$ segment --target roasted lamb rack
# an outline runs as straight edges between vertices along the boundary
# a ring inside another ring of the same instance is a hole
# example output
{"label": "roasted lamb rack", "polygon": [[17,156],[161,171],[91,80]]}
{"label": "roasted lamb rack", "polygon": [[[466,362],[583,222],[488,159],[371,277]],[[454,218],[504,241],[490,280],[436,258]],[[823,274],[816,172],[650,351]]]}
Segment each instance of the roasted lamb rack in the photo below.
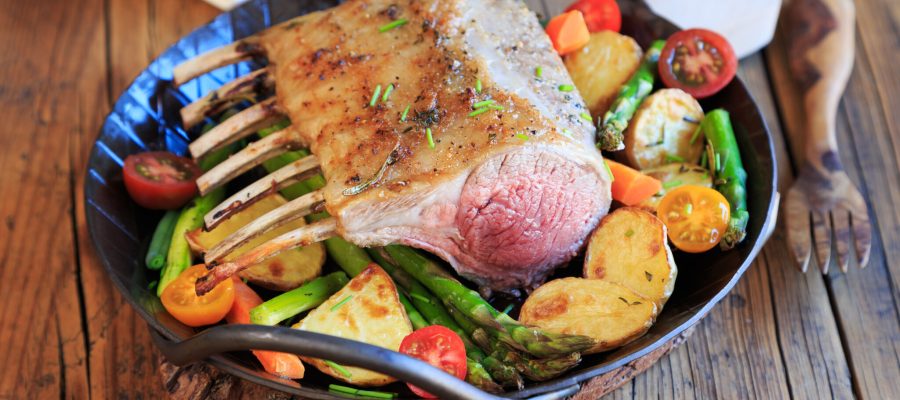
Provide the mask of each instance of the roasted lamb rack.
{"label": "roasted lamb rack", "polygon": [[[328,182],[324,188],[293,201],[251,223],[204,256],[212,272],[197,287],[202,294],[218,282],[285,249],[301,246],[338,235],[362,247],[400,243],[424,249],[448,261],[460,274],[490,288],[505,289],[539,285],[554,268],[574,256],[610,205],[610,178],[594,142],[594,125],[580,117],[587,109],[533,13],[516,0],[351,0],[331,9],[302,16],[180,64],[173,73],[176,86],[216,68],[252,58],[267,58],[268,66],[231,82],[181,110],[187,128],[232,104],[250,98],[259,101],[199,138],[189,146],[195,159],[289,117],[290,127],[253,143],[199,179],[200,193],[208,192],[275,155],[303,146],[315,154],[280,169],[233,195],[205,217],[208,229],[257,198],[321,172]],[[225,255],[258,234],[324,208],[332,216],[272,240],[230,262],[218,263]]]}

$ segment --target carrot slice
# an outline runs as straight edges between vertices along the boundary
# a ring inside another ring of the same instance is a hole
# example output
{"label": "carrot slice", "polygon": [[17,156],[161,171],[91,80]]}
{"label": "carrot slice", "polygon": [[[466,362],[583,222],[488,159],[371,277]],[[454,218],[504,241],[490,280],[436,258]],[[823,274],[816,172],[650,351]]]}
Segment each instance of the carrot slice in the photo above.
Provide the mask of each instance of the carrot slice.
{"label": "carrot slice", "polygon": [[554,47],[561,56],[584,47],[589,41],[590,37],[590,33],[581,11],[577,10],[572,10],[554,17],[547,25],[546,31],[552,42]]}
{"label": "carrot slice", "polygon": [[613,199],[618,201],[628,206],[634,206],[649,198],[662,190],[662,185],[660,181],[622,164],[609,160],[605,160],[614,179],[611,189]]}
{"label": "carrot slice", "polygon": [[[270,351],[256,350],[251,351],[257,358],[267,372],[282,377],[290,379],[300,379],[304,377],[305,369],[298,356],[293,354]],[[250,310],[263,302],[261,298],[248,286],[239,279],[234,279],[234,291],[235,295],[233,304],[226,317],[226,321],[231,324],[250,324]]]}

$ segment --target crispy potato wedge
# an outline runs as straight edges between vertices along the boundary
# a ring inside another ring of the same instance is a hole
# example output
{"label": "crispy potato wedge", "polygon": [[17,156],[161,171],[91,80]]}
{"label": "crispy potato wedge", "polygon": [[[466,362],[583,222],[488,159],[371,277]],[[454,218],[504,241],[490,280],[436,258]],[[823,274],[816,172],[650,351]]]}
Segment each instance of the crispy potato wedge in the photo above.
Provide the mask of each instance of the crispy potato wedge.
{"label": "crispy potato wedge", "polygon": [[[281,291],[293,289],[319,276],[325,260],[324,246],[320,243],[282,252],[276,256],[240,272],[239,276],[265,288]],[[219,243],[229,235],[257,218],[287,202],[281,195],[273,194],[258,201],[226,220],[209,232],[205,232],[202,228],[187,233],[186,237],[193,251],[197,253],[202,253]],[[301,219],[286,224],[254,239],[227,256],[225,260],[231,260],[256,246],[287,232],[302,227],[306,223]]]}
{"label": "crispy potato wedge", "polygon": [[663,188],[660,192],[641,203],[637,206],[655,214],[659,203],[667,192],[684,185],[694,185],[712,188],[713,184],[712,174],[706,169],[697,165],[686,163],[674,163],[648,169],[641,171],[643,173],[659,180],[664,184]]}
{"label": "crispy potato wedge", "polygon": [[584,335],[596,339],[598,344],[584,354],[590,354],[609,350],[623,345],[641,336],[652,326],[658,313],[658,309],[655,303],[623,285],[603,280],[596,280],[570,277],[554,280],[541,286],[528,297],[521,309],[519,321],[527,325],[536,326],[551,332]]}
{"label": "crispy potato wedge", "polygon": [[583,97],[593,117],[597,117],[606,112],[618,93],[622,85],[630,78],[640,65],[643,54],[642,50],[635,40],[630,37],[611,31],[602,31],[591,34],[589,44],[579,50],[565,56],[565,64],[578,90]]}
{"label": "crispy potato wedge", "polygon": [[625,133],[625,155],[629,164],[639,170],[656,167],[674,162],[683,162],[698,164],[704,147],[702,137],[690,142],[704,116],[704,112],[696,99],[680,89],[662,89],[647,97],[636,112]]}
{"label": "crispy potato wedge", "polygon": [[677,268],[671,251],[668,244],[666,227],[657,217],[646,211],[636,208],[621,208],[606,216],[590,237],[584,265],[584,278],[596,279],[620,284],[653,301],[660,311],[672,292],[677,274]]}
{"label": "crispy potato wedge", "polygon": [[[399,301],[397,290],[392,280],[384,270],[375,265],[371,265],[353,279],[343,288],[310,313],[292,328],[331,335],[364,342],[392,350],[397,351],[403,338],[412,332],[412,327],[404,309]],[[334,369],[323,360],[306,357],[301,357],[304,361],[336,379],[355,385],[366,386],[379,386],[395,382],[394,378],[378,373],[355,367],[344,367],[349,373],[349,377]]]}

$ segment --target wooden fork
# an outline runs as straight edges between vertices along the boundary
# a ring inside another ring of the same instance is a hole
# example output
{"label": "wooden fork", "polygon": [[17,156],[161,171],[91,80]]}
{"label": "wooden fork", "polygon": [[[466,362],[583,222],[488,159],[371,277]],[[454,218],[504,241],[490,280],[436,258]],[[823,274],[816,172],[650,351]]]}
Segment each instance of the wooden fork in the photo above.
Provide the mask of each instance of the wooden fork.
{"label": "wooden fork", "polygon": [[786,198],[786,217],[788,240],[800,269],[805,272],[814,246],[819,267],[823,274],[827,273],[831,258],[832,234],[840,267],[845,273],[848,269],[850,243],[853,239],[860,269],[868,263],[871,247],[871,228],[866,202],[843,169],[837,149],[836,130],[836,114],[839,102],[853,68],[854,50],[855,9],[852,0],[793,0],[785,8],[789,44],[788,53],[792,73],[802,92],[805,115],[805,161]]}

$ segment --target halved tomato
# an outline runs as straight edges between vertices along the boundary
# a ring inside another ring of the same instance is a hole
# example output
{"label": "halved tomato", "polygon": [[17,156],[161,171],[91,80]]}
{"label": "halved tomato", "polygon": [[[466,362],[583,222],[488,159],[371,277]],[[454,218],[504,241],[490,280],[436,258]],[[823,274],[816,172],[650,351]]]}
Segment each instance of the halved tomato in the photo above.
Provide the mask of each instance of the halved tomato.
{"label": "halved tomato", "polygon": [[680,31],[668,38],[660,56],[658,69],[662,80],[667,87],[681,89],[698,99],[709,97],[721,90],[733,79],[736,73],[738,62],[732,46],[724,37],[712,31],[697,28]]}
{"label": "halved tomato", "polygon": [[718,244],[727,228],[730,217],[730,205],[723,195],[713,189],[701,186],[686,185],[676,188],[665,195],[658,205],[657,215],[667,227],[669,238],[678,249],[690,253],[700,253],[711,249]]}
{"label": "halved tomato", "polygon": [[173,281],[166,286],[161,295],[160,300],[167,311],[178,320],[188,326],[197,327],[214,324],[223,319],[232,307],[235,298],[234,283],[231,279],[227,279],[218,284],[213,290],[202,296],[197,296],[195,289],[195,284],[198,278],[205,276],[208,272],[205,265],[201,264],[189,268],[184,271]]}
{"label": "halved tomato", "polygon": [[[404,338],[399,348],[400,352],[427,362],[432,365],[439,368],[460,379],[465,379],[467,372],[466,352],[464,344],[461,339],[454,331],[439,325],[433,325],[415,331]],[[425,398],[437,398],[432,395],[413,385],[407,384],[416,395]]]}
{"label": "halved tomato", "polygon": [[596,32],[604,30],[609,30],[617,32],[621,31],[622,16],[618,5],[615,0],[578,0],[569,6],[565,11],[579,10],[583,13],[585,21],[590,32]]}
{"label": "halved tomato", "polygon": [[202,173],[193,160],[163,151],[130,154],[125,160],[123,170],[124,182],[127,190],[132,199],[143,207],[153,209],[176,209],[182,206],[192,199],[197,193],[196,180]]}

